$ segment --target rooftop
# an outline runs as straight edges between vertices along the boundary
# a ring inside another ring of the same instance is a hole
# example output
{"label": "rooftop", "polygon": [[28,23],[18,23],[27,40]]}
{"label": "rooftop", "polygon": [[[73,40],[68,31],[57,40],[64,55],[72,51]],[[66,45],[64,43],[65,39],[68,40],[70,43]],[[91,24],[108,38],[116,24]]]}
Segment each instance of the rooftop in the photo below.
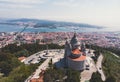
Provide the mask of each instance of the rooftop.
{"label": "rooftop", "polygon": [[78,49],[76,49],[72,51],[72,54],[81,54],[80,50]]}
{"label": "rooftop", "polygon": [[86,56],[81,55],[80,57],[73,59],[69,57],[69,59],[73,60],[74,61],[84,61],[86,58]]}

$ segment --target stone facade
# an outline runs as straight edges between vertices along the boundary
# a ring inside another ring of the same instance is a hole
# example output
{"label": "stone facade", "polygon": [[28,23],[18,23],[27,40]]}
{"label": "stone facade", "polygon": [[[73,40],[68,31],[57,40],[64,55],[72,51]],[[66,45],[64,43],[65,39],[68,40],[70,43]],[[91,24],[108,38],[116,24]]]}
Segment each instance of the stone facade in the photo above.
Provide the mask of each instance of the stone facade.
{"label": "stone facade", "polygon": [[72,41],[66,41],[65,46],[65,53],[64,57],[65,61],[65,67],[66,67],[76,70],[84,70],[84,64],[86,59],[85,48],[86,50],[85,45],[82,41],[82,43],[79,41],[78,40],[76,36],[76,33],[75,33],[71,40]]}

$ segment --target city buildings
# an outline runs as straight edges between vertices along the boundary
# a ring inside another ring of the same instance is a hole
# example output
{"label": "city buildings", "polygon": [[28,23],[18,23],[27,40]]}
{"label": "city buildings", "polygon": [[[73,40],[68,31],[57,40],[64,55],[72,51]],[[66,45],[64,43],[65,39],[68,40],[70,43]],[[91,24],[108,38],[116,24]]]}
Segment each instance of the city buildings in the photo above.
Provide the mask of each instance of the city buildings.
{"label": "city buildings", "polygon": [[[0,35],[0,47],[4,47],[6,45],[14,43],[24,44],[27,43],[27,44],[31,44],[36,42],[40,44],[48,44],[52,43],[61,45],[65,45],[64,44],[66,40],[66,38],[67,36],[69,41],[70,40],[74,34],[73,32],[57,32],[41,33],[22,33],[17,36],[16,37],[14,32],[10,33],[1,32]],[[107,32],[98,33],[92,32],[94,33],[77,33],[78,41],[82,40],[83,41],[87,44],[92,44],[103,47],[111,47],[120,48],[120,33],[114,33],[116,32],[111,33]]]}

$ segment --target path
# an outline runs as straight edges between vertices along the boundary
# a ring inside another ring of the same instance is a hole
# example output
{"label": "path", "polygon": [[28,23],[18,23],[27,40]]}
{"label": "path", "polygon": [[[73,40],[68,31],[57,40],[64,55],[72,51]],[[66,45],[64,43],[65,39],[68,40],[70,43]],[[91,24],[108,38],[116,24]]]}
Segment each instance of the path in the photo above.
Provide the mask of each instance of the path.
{"label": "path", "polygon": [[106,79],[106,78],[102,69],[102,65],[103,55],[101,53],[100,56],[99,55],[98,60],[96,64],[96,67],[98,71],[101,75],[101,78],[104,82]]}
{"label": "path", "polygon": [[89,64],[90,66],[89,70],[85,70],[82,72],[80,78],[81,76],[81,81],[79,82],[84,82],[90,80],[93,73],[97,71],[94,61],[93,62],[92,58],[88,57],[85,59],[91,63]]}

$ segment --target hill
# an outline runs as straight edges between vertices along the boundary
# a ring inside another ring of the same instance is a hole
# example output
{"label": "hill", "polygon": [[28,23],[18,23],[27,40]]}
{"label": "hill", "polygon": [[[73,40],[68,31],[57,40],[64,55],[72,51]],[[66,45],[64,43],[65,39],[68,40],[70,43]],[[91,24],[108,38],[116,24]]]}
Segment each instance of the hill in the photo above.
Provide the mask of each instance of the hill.
{"label": "hill", "polygon": [[5,21],[0,23],[1,24],[8,24],[12,25],[10,24],[15,25],[25,25],[25,24],[33,26],[35,28],[45,27],[52,28],[60,27],[64,27],[69,28],[67,27],[71,28],[70,27],[74,28],[72,27],[83,28],[94,28],[101,29],[104,27],[93,25],[82,23],[76,23],[70,22],[56,21],[45,20],[33,19],[29,19],[23,18],[21,19],[9,19]]}

